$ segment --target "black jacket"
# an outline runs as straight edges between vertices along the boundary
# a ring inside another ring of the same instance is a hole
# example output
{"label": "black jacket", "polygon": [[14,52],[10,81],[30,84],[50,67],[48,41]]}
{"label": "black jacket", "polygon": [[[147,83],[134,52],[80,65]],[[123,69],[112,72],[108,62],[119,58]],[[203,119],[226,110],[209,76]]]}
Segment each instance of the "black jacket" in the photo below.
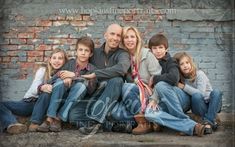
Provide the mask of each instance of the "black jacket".
{"label": "black jacket", "polygon": [[176,86],[180,79],[180,77],[178,65],[177,63],[173,57],[172,58],[168,52],[163,58],[159,60],[160,65],[162,66],[162,70],[161,75],[155,75],[153,79],[153,81],[154,85],[161,81],[167,82],[169,84],[173,86]]}

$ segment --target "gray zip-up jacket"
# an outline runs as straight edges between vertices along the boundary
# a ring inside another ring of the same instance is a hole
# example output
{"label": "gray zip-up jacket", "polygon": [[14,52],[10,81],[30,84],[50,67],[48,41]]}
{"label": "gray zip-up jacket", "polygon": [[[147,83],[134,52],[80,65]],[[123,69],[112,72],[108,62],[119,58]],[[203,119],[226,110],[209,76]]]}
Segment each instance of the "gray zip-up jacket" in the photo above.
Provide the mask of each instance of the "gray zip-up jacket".
{"label": "gray zip-up jacket", "polygon": [[127,72],[130,66],[130,58],[128,52],[123,49],[119,48],[115,49],[116,50],[110,51],[107,55],[104,50],[105,44],[105,43],[99,48],[94,49],[94,53],[89,62],[96,66],[97,69],[94,71],[98,80],[101,81],[107,80],[116,77],[123,77]]}

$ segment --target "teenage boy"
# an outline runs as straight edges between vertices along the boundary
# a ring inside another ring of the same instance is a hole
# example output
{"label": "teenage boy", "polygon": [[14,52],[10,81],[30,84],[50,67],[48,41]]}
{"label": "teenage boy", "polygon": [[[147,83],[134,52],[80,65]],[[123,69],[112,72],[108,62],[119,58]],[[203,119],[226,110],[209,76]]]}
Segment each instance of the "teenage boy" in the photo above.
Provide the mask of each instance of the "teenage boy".
{"label": "teenage boy", "polygon": [[[152,78],[149,82],[149,87],[154,85],[154,95],[150,99],[150,101],[145,113],[146,119],[157,124],[168,127],[175,130],[182,132],[189,135],[197,134],[198,136],[202,136],[204,133],[204,126],[197,123],[189,118],[185,113],[190,107],[190,99],[188,95],[179,88],[178,89],[177,85],[180,79],[178,66],[176,61],[172,58],[168,52],[168,41],[166,37],[162,34],[156,34],[150,39],[149,44],[149,48],[150,48],[162,67],[162,71],[161,75],[157,75]],[[155,98],[159,98],[159,107],[157,104],[157,99]]]}
{"label": "teenage boy", "polygon": [[[56,132],[61,130],[61,120],[67,122],[70,109],[73,105],[76,101],[76,103],[82,100],[87,93],[91,95],[96,88],[97,82],[96,77],[88,80],[81,77],[82,75],[89,74],[93,72],[95,68],[92,64],[89,63],[89,59],[93,54],[94,47],[94,43],[91,38],[87,37],[82,37],[78,39],[76,47],[77,56],[76,59],[70,59],[64,66],[62,70],[59,74],[60,79],[57,79],[56,84],[52,92],[50,104],[47,113],[47,118],[45,122],[40,126],[39,125],[38,131],[46,132],[50,130]],[[67,96],[63,105],[60,107],[62,100],[65,95]]]}

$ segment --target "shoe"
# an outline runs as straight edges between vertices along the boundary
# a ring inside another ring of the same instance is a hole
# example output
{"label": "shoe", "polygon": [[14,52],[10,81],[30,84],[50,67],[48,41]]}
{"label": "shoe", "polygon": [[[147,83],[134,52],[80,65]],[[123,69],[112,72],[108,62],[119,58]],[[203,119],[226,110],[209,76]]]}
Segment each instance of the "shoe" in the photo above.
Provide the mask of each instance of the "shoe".
{"label": "shoe", "polygon": [[52,124],[50,124],[50,126],[49,130],[53,132],[60,132],[61,130],[61,121],[57,120],[55,120],[55,122],[54,120]]}
{"label": "shoe", "polygon": [[37,124],[31,123],[28,130],[30,131],[28,132],[36,132],[38,127],[40,126]]}
{"label": "shoe", "polygon": [[7,132],[11,134],[15,134],[26,133],[27,131],[27,126],[23,124],[19,123],[14,123],[16,124],[12,124],[7,127]]}
{"label": "shoe", "polygon": [[209,122],[205,121],[204,120],[203,125],[205,125],[204,135],[205,134],[212,134],[213,130],[212,132],[212,126]]}
{"label": "shoe", "polygon": [[44,121],[37,129],[38,132],[49,132],[50,124],[48,121]]}
{"label": "shoe", "polygon": [[97,124],[95,125],[94,125],[90,127],[83,127],[79,128],[79,132],[85,135],[92,135],[97,133],[101,131],[102,131],[101,128],[101,124]]}
{"label": "shoe", "polygon": [[162,130],[161,126],[155,123],[154,124],[153,122],[152,127],[155,132],[161,132]]}
{"label": "shoe", "polygon": [[198,137],[202,137],[204,135],[205,125],[199,124],[199,123],[195,125],[194,130],[194,135],[195,133]]}
{"label": "shoe", "polygon": [[153,128],[152,124],[145,119],[144,114],[138,114],[134,116],[136,123],[137,121],[138,126],[132,130],[132,134],[136,135],[140,135],[144,134],[155,131],[153,129]]}
{"label": "shoe", "polygon": [[132,125],[129,123],[125,124],[127,123],[117,123],[112,127],[112,131],[115,132],[128,133],[132,133]]}

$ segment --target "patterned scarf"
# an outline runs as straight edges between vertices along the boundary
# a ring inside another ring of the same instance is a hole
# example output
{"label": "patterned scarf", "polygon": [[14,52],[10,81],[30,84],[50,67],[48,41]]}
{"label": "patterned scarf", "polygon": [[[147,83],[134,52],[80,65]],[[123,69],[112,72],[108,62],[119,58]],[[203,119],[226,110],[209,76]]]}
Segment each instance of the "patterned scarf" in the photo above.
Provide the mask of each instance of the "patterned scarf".
{"label": "patterned scarf", "polygon": [[141,105],[141,112],[144,113],[147,106],[148,98],[148,97],[152,95],[152,91],[150,87],[141,80],[138,70],[138,68],[137,64],[134,63],[133,57],[131,57],[131,61],[132,73],[132,77],[134,80],[134,81],[137,85],[138,86],[140,95],[139,94]]}

